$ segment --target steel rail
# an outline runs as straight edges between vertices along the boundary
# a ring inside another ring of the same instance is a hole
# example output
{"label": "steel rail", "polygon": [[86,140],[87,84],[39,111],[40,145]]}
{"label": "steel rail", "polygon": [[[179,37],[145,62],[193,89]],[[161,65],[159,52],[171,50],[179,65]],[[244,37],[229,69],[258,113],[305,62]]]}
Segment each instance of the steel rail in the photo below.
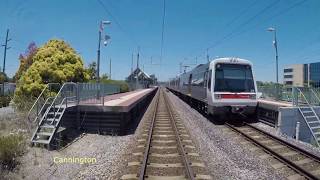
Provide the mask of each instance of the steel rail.
{"label": "steel rail", "polygon": [[246,125],[265,135],[274,140],[280,142],[278,143],[282,144],[295,151],[297,151],[307,157],[314,160],[315,161],[319,163],[320,163],[320,157],[303,149],[288,142],[267,132],[263,130],[253,126],[253,125],[246,123],[244,124]]}
{"label": "steel rail", "polygon": [[167,97],[163,91],[164,94],[163,94],[165,102],[165,104],[169,113],[170,119],[171,120],[171,124],[173,125],[175,133],[176,133],[176,138],[178,142],[179,148],[181,152],[183,159],[185,167],[186,167],[188,179],[195,180],[195,175],[191,166],[192,164],[189,160],[187,156],[187,152],[185,151],[180,137],[179,134],[178,130],[174,121],[175,118],[174,118],[171,105],[168,100]]}
{"label": "steel rail", "polygon": [[282,162],[301,175],[307,178],[308,179],[320,179],[318,178],[312,174],[294,163],[287,158],[276,152],[270,148],[264,145],[237,128],[235,126],[228,123],[225,123],[226,125],[235,131],[239,133],[247,139],[249,140],[256,145],[262,148],[270,154],[275,158]]}
{"label": "steel rail", "polygon": [[148,138],[146,148],[144,155],[142,164],[139,175],[139,180],[144,180],[145,176],[146,169],[147,167],[147,163],[150,149],[152,133],[153,132],[154,124],[156,118],[159,101],[160,95],[160,90],[158,90],[156,99],[155,103],[155,107],[152,118],[151,123],[149,129]]}

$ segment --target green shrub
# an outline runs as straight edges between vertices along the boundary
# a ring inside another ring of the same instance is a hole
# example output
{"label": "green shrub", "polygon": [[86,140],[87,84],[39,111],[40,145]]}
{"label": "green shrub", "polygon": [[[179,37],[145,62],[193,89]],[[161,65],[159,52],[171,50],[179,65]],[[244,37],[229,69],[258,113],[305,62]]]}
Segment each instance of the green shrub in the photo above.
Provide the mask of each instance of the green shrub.
{"label": "green shrub", "polygon": [[29,110],[32,106],[36,99],[36,97],[29,97],[25,96],[21,96],[18,98],[14,98],[13,101],[14,102],[13,107],[20,112],[24,112],[29,111]]}
{"label": "green shrub", "polygon": [[17,158],[18,156],[22,155],[23,152],[25,147],[25,141],[23,136],[18,134],[13,135],[5,136],[0,137],[0,167],[3,169],[12,170],[17,164],[18,163]]}
{"label": "green shrub", "polygon": [[11,102],[11,97],[8,95],[4,95],[6,96],[0,96],[0,109],[1,107],[5,107],[9,106],[10,100]]}
{"label": "green shrub", "polygon": [[116,80],[112,80],[106,79],[108,80],[103,79],[102,78],[101,83],[108,84],[119,85],[120,87],[120,91],[121,93],[126,92],[130,91],[129,90],[129,86],[128,83],[124,82],[126,81]]}

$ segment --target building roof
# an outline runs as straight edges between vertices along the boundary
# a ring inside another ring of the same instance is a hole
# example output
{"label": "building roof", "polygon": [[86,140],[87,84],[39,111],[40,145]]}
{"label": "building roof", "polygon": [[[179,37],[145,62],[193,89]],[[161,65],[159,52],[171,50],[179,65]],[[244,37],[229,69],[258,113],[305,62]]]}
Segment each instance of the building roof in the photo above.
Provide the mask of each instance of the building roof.
{"label": "building roof", "polygon": [[151,79],[149,75],[145,72],[140,69],[141,68],[137,68],[127,77],[128,81],[130,79],[135,79],[138,75],[139,79]]}

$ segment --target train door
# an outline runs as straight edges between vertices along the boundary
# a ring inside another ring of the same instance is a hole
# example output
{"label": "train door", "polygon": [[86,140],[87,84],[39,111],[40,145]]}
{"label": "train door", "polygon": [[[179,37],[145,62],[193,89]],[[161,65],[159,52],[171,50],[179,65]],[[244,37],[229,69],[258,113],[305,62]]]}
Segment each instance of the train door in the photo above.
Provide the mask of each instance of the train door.
{"label": "train door", "polygon": [[207,82],[207,86],[206,90],[207,100],[206,98],[208,107],[208,112],[211,112],[210,108],[209,108],[211,104],[212,106],[212,70],[209,70],[207,76],[207,80],[208,78]]}
{"label": "train door", "polygon": [[188,86],[188,90],[187,95],[190,95],[191,96],[192,91],[191,93],[192,89],[192,74],[189,75]]}

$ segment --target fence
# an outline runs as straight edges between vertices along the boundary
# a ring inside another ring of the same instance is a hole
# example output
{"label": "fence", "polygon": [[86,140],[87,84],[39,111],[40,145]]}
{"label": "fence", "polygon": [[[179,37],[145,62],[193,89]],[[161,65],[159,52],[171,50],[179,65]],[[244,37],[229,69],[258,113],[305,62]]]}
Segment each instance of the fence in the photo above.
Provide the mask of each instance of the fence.
{"label": "fence", "polygon": [[120,86],[116,85],[103,84],[89,83],[77,83],[67,82],[62,85],[55,83],[51,83],[47,84],[29,111],[28,116],[28,120],[31,122],[38,122],[49,108],[48,107],[64,106],[67,107],[71,105],[84,104],[100,104],[104,105],[104,100],[105,96],[112,94],[119,93],[120,91]]}
{"label": "fence", "polygon": [[79,93],[79,103],[82,104],[104,104],[105,96],[112,94],[119,93],[120,91],[120,86],[118,85],[105,84],[87,83],[78,83]]}
{"label": "fence", "polygon": [[[0,92],[2,96],[4,92],[4,96],[5,95],[8,95],[13,94],[16,88],[16,84],[14,83],[3,83],[5,84],[0,84]],[[4,91],[3,90],[4,88]]]}
{"label": "fence", "polygon": [[261,98],[273,100],[280,101],[286,101],[291,102],[292,100],[292,88],[290,87],[285,86],[281,85],[278,85],[274,84],[276,85],[262,86],[257,86],[258,92],[262,93],[261,96]]}

